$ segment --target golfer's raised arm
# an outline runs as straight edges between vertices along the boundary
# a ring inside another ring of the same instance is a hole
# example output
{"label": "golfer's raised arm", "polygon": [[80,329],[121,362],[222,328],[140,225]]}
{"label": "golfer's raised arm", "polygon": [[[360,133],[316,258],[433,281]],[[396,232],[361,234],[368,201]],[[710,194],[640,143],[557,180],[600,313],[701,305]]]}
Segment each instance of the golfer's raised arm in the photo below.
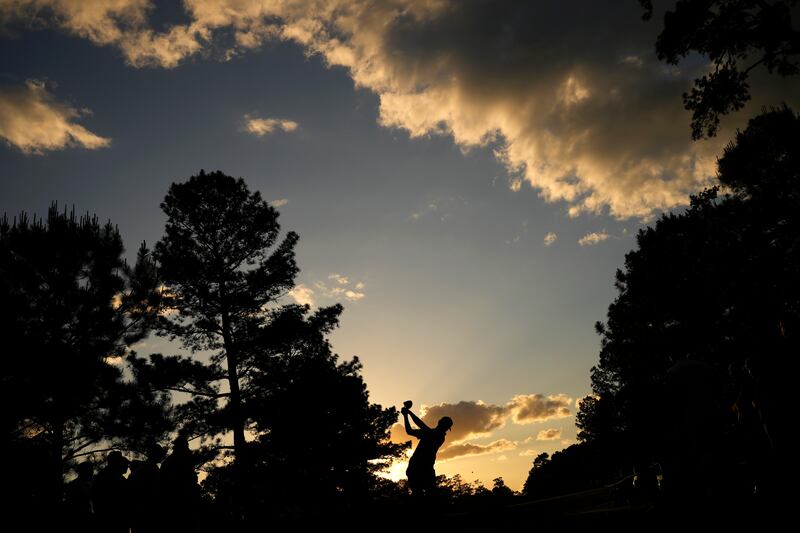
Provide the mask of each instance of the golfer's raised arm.
{"label": "golfer's raised arm", "polygon": [[409,422],[409,413],[416,418],[410,411],[404,408],[401,412],[402,412],[404,419],[405,430],[408,435],[418,437],[416,438],[421,438],[422,435],[421,430],[412,428]]}
{"label": "golfer's raised arm", "polygon": [[409,415],[417,426],[422,429],[425,430],[430,430],[430,428],[418,417],[412,412],[408,410]]}

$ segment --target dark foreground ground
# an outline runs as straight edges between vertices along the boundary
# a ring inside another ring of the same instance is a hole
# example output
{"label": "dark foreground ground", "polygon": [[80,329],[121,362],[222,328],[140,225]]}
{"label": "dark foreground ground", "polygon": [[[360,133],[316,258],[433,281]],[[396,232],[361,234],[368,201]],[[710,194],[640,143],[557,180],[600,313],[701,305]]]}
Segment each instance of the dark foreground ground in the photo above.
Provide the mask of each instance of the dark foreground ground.
{"label": "dark foreground ground", "polygon": [[272,525],[271,531],[420,531],[485,531],[489,532],[544,531],[557,527],[559,531],[605,532],[626,531],[707,531],[711,532],[742,531],[775,531],[794,530],[791,520],[793,507],[800,506],[800,500],[785,499],[784,503],[758,501],[754,499],[749,501],[658,501],[620,502],[618,493],[608,487],[541,500],[516,502],[505,505],[454,511],[413,503],[406,506],[396,506],[370,515],[328,520],[321,519]]}
{"label": "dark foreground ground", "polygon": [[616,494],[608,487],[537,501],[517,503],[498,508],[472,512],[446,513],[431,517],[430,524],[435,529],[450,528],[454,531],[542,531],[551,527],[573,531],[662,531],[701,530],[717,532],[732,531],[771,531],[794,530],[793,522],[800,500],[790,497],[767,501],[711,501],[699,500],[620,502]]}

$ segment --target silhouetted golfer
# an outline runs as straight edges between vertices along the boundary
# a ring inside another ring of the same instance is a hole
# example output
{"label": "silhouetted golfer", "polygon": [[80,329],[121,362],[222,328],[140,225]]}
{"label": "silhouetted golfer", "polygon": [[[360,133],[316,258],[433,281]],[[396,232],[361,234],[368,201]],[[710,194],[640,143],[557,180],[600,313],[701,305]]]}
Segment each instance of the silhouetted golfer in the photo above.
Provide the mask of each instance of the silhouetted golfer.
{"label": "silhouetted golfer", "polygon": [[[410,402],[406,402],[405,406],[401,409],[407,434],[421,439],[411,458],[406,473],[413,496],[427,496],[431,495],[435,487],[436,476],[434,466],[437,452],[445,440],[445,434],[452,428],[453,422],[451,418],[446,416],[439,420],[436,427],[431,429],[409,409]],[[413,429],[408,421],[410,416],[419,429]]]}

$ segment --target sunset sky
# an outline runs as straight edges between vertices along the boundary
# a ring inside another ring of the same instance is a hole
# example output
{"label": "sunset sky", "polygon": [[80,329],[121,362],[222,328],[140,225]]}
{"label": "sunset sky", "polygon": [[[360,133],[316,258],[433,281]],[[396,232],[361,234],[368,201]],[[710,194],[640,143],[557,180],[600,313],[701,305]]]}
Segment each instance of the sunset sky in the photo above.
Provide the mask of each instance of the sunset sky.
{"label": "sunset sky", "polygon": [[[598,357],[599,339],[592,328],[614,297],[613,276],[640,227],[665,210],[678,209],[711,178],[720,149],[753,111],[799,95],[796,78],[773,86],[767,79],[753,78],[753,100],[742,113],[725,119],[718,139],[693,143],[681,96],[708,65],[692,56],[677,68],[658,62],[653,49],[661,15],[643,23],[637,1],[279,0],[0,0],[0,212],[43,214],[53,200],[117,223],[131,255],[142,240],[152,244],[161,237],[165,219],[159,205],[172,181],[183,181],[203,168],[242,177],[278,208],[283,229],[298,231],[299,284],[288,298],[315,306],[341,302],[346,306],[340,330],[333,337],[334,348],[343,358],[360,357],[373,402],[398,406],[409,398],[433,420],[449,414],[456,424],[439,456],[437,472],[490,483],[498,475],[519,490],[536,453],[557,451],[575,440],[575,401],[589,393],[589,370]],[[138,352],[169,350],[160,339],[148,339]]]}

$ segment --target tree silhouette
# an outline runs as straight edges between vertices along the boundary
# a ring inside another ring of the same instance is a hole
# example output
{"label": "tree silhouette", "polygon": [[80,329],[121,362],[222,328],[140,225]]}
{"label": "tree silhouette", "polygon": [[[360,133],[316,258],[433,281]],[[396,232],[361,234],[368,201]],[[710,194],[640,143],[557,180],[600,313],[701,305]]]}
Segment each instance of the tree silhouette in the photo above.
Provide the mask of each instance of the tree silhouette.
{"label": "tree silhouette", "polygon": [[726,149],[718,164],[718,179],[730,193],[720,196],[718,186],[693,197],[685,213],[664,215],[654,226],[639,231],[636,249],[626,255],[624,268],[615,275],[618,295],[608,310],[607,322],[596,325],[602,340],[599,364],[592,370],[593,399],[582,402],[578,419],[583,441],[616,444],[628,461],[643,467],[655,461],[667,463],[667,478],[685,481],[684,485],[723,491],[726,476],[741,474],[735,465],[742,463],[741,446],[733,441],[735,421],[731,407],[741,385],[730,372],[746,366],[758,389],[753,399],[772,445],[771,453],[779,463],[787,459],[791,379],[797,375],[795,324],[800,313],[800,215],[800,118],[785,107],[761,113]]}
{"label": "tree silhouette", "polygon": [[[0,368],[0,401],[2,405],[2,443],[4,458],[19,450],[31,460],[11,463],[8,486],[15,486],[15,474],[34,477],[32,490],[38,494],[15,494],[20,498],[48,499],[47,505],[60,503],[62,479],[73,459],[116,445],[140,450],[170,429],[165,398],[123,378],[123,357],[129,345],[143,338],[159,304],[152,261],[143,244],[133,270],[122,260],[123,244],[117,229],[109,223],[101,225],[96,218],[59,212],[53,204],[46,219],[30,219],[23,213],[10,223],[5,215],[0,222],[0,336],[3,340],[3,364]],[[34,472],[39,471],[48,479],[37,479]]]}
{"label": "tree silhouette", "polygon": [[[397,410],[370,403],[367,388],[360,374],[361,364],[357,358],[342,363],[332,351],[326,336],[337,326],[342,307],[337,305],[310,312],[307,306],[289,305],[272,311],[269,322],[252,335],[253,343],[242,362],[247,368],[244,406],[256,437],[251,446],[249,471],[246,480],[250,514],[287,515],[293,508],[296,513],[322,512],[338,514],[363,507],[376,482],[374,475],[406,447],[389,442],[389,430],[397,418]],[[223,493],[226,473],[224,468],[215,474],[216,491]]]}
{"label": "tree silhouette", "polygon": [[[720,116],[741,109],[750,98],[750,90],[747,80],[752,70],[762,66],[771,74],[777,74],[783,77],[797,75],[800,70],[800,33],[793,27],[792,12],[799,0],[760,1],[746,0],[678,0],[671,11],[665,12],[663,29],[657,40],[656,49],[659,59],[675,65],[690,54],[697,53],[708,56],[713,65],[713,71],[696,80],[693,88],[683,96],[685,108],[693,113],[691,126],[693,139],[714,136],[719,128]],[[653,12],[653,0],[639,0],[645,9],[644,19],[649,19]]]}
{"label": "tree silhouette", "polygon": [[510,501],[515,494],[513,490],[506,485],[502,477],[498,477],[493,480],[493,485],[491,490],[492,496],[502,501]]}
{"label": "tree silhouette", "polygon": [[[163,316],[162,328],[193,351],[215,351],[209,363],[154,358],[155,363],[167,361],[167,371],[177,369],[176,375],[197,387],[178,385],[177,389],[195,396],[191,406],[209,423],[204,429],[210,432],[232,431],[235,457],[240,460],[244,452],[246,419],[242,406],[241,380],[249,332],[269,320],[267,307],[291,288],[298,270],[294,260],[294,249],[298,236],[290,231],[279,244],[278,212],[255,192],[251,193],[244,181],[216,172],[207,174],[203,171],[183,183],[173,183],[161,205],[167,216],[165,235],[156,245],[155,252],[172,313]],[[223,379],[228,390],[220,393],[218,384]],[[216,407],[219,398],[228,398],[223,408]]]}

